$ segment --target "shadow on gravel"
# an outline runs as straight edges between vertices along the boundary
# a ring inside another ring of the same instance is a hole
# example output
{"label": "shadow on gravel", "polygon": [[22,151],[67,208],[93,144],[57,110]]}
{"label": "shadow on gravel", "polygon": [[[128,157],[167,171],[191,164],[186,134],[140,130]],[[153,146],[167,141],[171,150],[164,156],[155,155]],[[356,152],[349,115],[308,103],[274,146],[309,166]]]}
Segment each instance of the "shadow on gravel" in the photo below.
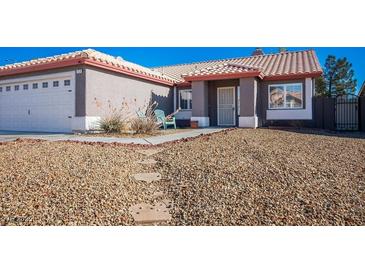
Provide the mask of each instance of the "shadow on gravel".
{"label": "shadow on gravel", "polygon": [[284,128],[280,127],[280,128],[273,127],[269,127],[269,129],[274,130],[290,132],[304,134],[318,135],[336,137],[346,138],[359,139],[365,139],[365,132],[357,131],[352,132],[350,131],[334,131],[317,129],[303,128]]}

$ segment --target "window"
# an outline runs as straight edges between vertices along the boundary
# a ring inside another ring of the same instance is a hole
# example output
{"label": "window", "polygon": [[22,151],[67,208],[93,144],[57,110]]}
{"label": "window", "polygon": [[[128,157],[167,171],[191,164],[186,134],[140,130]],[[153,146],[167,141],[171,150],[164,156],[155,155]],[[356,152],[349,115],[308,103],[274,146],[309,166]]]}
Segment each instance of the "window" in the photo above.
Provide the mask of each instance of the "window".
{"label": "window", "polygon": [[6,86],[6,91],[11,91],[11,86]]}
{"label": "window", "polygon": [[0,86],[0,92],[4,91],[3,90],[2,86],[1,88]]}
{"label": "window", "polygon": [[297,83],[293,84],[287,84],[269,85],[269,109],[288,109],[303,108],[303,91],[301,83]]}
{"label": "window", "polygon": [[70,80],[64,80],[64,86],[70,86]]}
{"label": "window", "polygon": [[14,87],[15,91],[18,91],[19,89],[19,85],[15,85]]}
{"label": "window", "polygon": [[53,81],[53,87],[58,87],[59,85],[59,81]]}
{"label": "window", "polygon": [[43,82],[42,84],[42,88],[48,88],[48,82]]}
{"label": "window", "polygon": [[38,89],[38,83],[33,83],[32,86],[33,89]]}
{"label": "window", "polygon": [[29,88],[28,84],[23,84],[23,90],[28,90],[28,86]]}
{"label": "window", "polygon": [[192,90],[180,90],[179,93],[179,107],[183,110],[191,110],[192,108]]}

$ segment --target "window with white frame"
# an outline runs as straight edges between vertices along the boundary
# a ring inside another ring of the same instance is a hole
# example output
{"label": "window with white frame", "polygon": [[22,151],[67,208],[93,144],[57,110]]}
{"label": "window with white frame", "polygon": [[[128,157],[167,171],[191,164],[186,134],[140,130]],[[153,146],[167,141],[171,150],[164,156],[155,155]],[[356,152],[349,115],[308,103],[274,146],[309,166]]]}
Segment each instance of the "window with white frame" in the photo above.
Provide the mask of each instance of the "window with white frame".
{"label": "window with white frame", "polygon": [[38,89],[38,83],[33,83],[32,86],[33,89]]}
{"label": "window with white frame", "polygon": [[6,91],[11,91],[11,86],[6,86]]}
{"label": "window with white frame", "polygon": [[192,108],[192,91],[191,89],[188,89],[184,90],[180,90],[179,93],[179,105],[180,109],[185,110],[191,110]]}
{"label": "window with white frame", "polygon": [[70,80],[64,80],[64,86],[70,86],[70,82],[71,84]]}
{"label": "window with white frame", "polygon": [[43,82],[42,84],[42,88],[48,88],[48,82]]}
{"label": "window with white frame", "polygon": [[0,92],[4,91],[3,90],[3,87],[0,87]]}
{"label": "window with white frame", "polygon": [[14,87],[15,91],[18,91],[19,89],[19,85],[15,85]]}
{"label": "window with white frame", "polygon": [[28,84],[23,84],[23,90],[28,90],[28,86],[29,88]]}
{"label": "window with white frame", "polygon": [[290,84],[281,84],[269,85],[268,91],[269,105],[269,109],[292,109],[303,108],[303,85],[300,83],[294,83]]}

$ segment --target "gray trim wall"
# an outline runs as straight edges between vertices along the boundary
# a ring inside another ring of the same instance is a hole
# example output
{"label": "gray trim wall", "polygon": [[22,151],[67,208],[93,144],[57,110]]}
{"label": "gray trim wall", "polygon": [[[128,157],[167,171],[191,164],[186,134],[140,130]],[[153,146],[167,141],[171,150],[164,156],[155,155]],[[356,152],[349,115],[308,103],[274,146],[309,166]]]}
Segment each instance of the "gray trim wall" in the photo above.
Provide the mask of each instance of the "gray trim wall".
{"label": "gray trim wall", "polygon": [[75,116],[77,117],[81,117],[86,116],[86,96],[85,92],[86,86],[86,78],[85,67],[81,67],[77,69],[82,73],[76,73],[75,76],[75,104]]}
{"label": "gray trim wall", "polygon": [[208,117],[208,85],[207,81],[193,81],[192,84],[192,116],[195,117]]}

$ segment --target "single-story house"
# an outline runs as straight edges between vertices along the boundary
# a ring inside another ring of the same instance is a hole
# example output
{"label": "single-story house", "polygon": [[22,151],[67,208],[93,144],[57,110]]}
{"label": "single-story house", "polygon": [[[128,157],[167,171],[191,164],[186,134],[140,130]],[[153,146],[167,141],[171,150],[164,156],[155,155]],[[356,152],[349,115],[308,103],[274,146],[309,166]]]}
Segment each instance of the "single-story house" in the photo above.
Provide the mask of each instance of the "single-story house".
{"label": "single-story house", "polygon": [[279,122],[297,121],[308,122],[312,121],[312,97],[314,93],[314,79],[322,74],[322,70],[314,50],[289,51],[272,54],[265,54],[260,50],[256,50],[252,56],[151,68],[144,67],[94,50],[90,49],[13,64],[0,67],[0,130],[63,132],[81,131],[92,129],[100,118],[120,109],[133,116],[137,110],[145,110],[149,103],[156,101],[159,108],[168,113],[181,109],[176,115],[177,123],[181,125],[187,125],[192,121],[198,121],[199,127],[216,126],[260,127]]}

